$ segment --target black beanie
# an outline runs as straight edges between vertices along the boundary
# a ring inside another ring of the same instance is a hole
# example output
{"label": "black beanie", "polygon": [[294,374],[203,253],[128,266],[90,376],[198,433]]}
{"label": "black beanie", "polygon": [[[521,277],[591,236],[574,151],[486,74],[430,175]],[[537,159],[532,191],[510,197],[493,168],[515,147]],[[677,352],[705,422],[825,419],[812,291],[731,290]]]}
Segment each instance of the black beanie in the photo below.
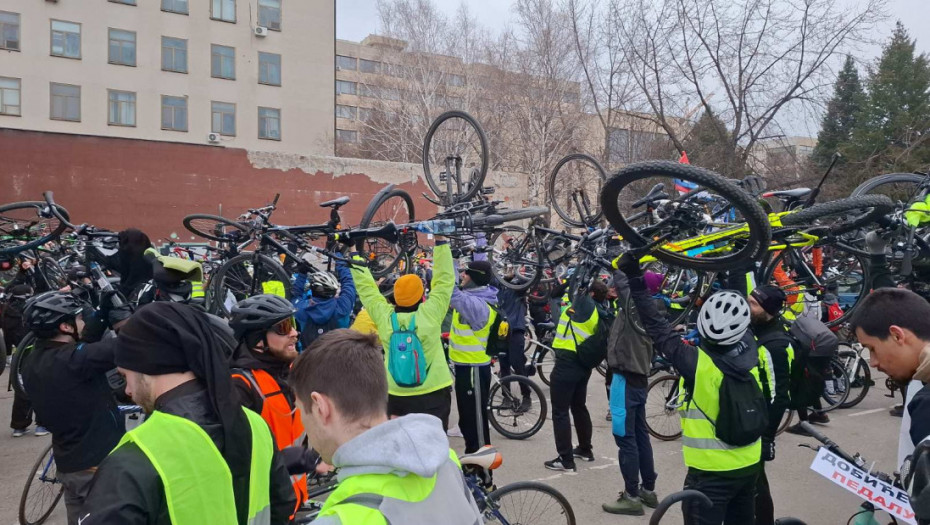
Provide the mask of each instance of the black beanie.
{"label": "black beanie", "polygon": [[491,281],[492,276],[490,263],[487,261],[473,261],[469,263],[465,272],[477,286],[487,286]]}
{"label": "black beanie", "polygon": [[751,295],[767,313],[773,316],[779,316],[784,306],[786,299],[786,295],[783,290],[775,286],[765,285],[752,290]]}

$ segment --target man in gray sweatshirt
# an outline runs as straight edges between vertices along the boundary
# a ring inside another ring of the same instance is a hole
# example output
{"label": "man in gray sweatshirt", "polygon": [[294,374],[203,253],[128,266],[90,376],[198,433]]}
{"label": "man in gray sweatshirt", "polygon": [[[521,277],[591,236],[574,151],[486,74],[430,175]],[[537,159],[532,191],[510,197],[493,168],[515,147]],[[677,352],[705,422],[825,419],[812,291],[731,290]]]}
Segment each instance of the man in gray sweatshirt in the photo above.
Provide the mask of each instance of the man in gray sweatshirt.
{"label": "man in gray sweatshirt", "polygon": [[338,469],[339,486],[327,499],[314,525],[318,525],[403,523],[407,525],[425,525],[439,523],[454,525],[480,525],[482,520],[439,419],[425,414],[411,414],[387,420],[387,380],[384,368],[381,345],[375,336],[346,329],[337,329],[324,334],[295,360],[289,379],[311,443],[325,461]]}

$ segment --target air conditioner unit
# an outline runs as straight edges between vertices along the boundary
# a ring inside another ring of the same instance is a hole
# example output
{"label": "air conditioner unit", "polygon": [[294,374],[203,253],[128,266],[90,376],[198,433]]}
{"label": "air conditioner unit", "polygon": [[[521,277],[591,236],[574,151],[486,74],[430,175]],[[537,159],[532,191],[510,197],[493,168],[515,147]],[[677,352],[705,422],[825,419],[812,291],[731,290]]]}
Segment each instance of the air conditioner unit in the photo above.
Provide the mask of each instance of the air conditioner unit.
{"label": "air conditioner unit", "polygon": [[254,28],[254,34],[258,37],[264,37],[268,35],[268,28],[260,26],[258,26]]}
{"label": "air conditioner unit", "polygon": [[212,144],[217,144],[221,141],[220,136],[218,133],[209,133],[207,137],[208,142]]}

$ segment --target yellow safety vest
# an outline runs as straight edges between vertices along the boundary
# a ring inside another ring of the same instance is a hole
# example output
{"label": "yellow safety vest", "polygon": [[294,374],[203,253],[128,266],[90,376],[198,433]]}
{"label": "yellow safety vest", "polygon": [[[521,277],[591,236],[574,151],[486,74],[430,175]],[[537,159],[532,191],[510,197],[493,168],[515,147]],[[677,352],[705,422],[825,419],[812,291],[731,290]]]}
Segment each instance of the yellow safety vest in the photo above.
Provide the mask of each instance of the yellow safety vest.
{"label": "yellow safety vest", "polygon": [[598,325],[599,315],[596,308],[592,311],[592,315],[585,322],[580,322],[572,321],[570,317],[571,307],[564,307],[562,311],[556,331],[555,338],[552,345],[553,349],[560,349],[572,352],[577,352],[577,345],[578,345],[595,333]]}
{"label": "yellow safety vest", "polygon": [[454,310],[452,318],[452,328],[449,341],[450,345],[449,358],[453,363],[469,365],[481,365],[490,363],[490,358],[487,353],[487,346],[491,327],[497,316],[497,312],[487,304],[489,312],[487,322],[477,331],[473,330],[469,325],[461,322],[459,312]]}

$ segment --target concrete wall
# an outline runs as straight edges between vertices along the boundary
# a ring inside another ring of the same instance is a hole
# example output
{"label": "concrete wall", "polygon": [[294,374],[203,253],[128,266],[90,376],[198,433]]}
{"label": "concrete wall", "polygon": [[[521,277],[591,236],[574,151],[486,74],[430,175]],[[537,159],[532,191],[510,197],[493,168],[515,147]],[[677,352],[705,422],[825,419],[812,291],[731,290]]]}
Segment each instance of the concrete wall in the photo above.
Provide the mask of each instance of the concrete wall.
{"label": "concrete wall", "polygon": [[[323,223],[328,219],[328,210],[318,207],[319,202],[345,195],[353,200],[343,208],[343,223],[356,225],[373,195],[388,183],[396,184],[414,196],[417,220],[433,216],[437,209],[420,195],[428,190],[422,179],[422,168],[417,165],[321,156],[313,156],[135,140],[7,130],[0,131],[0,204],[26,200],[41,200],[42,191],[53,190],[57,202],[68,209],[74,223],[84,222],[115,230],[133,226],[147,232],[153,241],[176,232],[183,242],[193,242],[192,235],[182,227],[182,217],[194,213],[212,213],[234,218],[247,209],[267,205],[277,192],[282,195],[272,221],[279,224]],[[523,206],[527,190],[523,176],[492,172],[487,183],[499,188],[496,198],[508,201],[508,207]]]}

